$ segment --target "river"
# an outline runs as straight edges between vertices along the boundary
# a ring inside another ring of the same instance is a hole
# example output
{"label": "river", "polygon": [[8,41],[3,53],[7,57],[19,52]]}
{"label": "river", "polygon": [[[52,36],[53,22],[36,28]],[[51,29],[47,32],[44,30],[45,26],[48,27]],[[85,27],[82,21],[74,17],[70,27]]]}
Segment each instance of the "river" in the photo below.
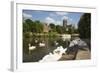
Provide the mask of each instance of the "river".
{"label": "river", "polygon": [[[47,54],[50,52],[54,52],[52,51],[57,48],[59,46],[63,46],[63,48],[64,48],[68,47],[69,43],[69,40],[67,39],[65,39],[61,37],[55,36],[51,37],[43,36],[38,36],[38,37],[24,38],[23,39],[23,62],[37,62],[41,59]],[[36,47],[34,51],[33,49],[30,54],[29,51],[29,46],[28,45],[30,42],[31,46],[35,46]],[[41,46],[38,44],[42,43],[46,45],[45,46]]]}

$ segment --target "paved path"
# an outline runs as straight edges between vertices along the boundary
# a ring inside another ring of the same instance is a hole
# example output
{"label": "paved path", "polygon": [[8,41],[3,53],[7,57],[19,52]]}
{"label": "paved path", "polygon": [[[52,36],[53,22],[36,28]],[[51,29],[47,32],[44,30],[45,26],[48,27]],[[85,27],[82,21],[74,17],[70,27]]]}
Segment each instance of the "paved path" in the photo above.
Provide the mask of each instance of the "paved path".
{"label": "paved path", "polygon": [[[86,60],[91,58],[91,53],[88,48],[85,48],[81,50],[78,50],[76,57],[75,61],[76,60]],[[61,58],[60,60],[59,58],[59,61],[66,60],[73,60],[74,56],[75,55],[68,54],[70,55],[65,54],[67,55],[63,55]]]}
{"label": "paved path", "polygon": [[76,60],[80,60],[89,59],[91,58],[91,53],[88,49],[87,47],[86,50],[79,50],[76,56]]}

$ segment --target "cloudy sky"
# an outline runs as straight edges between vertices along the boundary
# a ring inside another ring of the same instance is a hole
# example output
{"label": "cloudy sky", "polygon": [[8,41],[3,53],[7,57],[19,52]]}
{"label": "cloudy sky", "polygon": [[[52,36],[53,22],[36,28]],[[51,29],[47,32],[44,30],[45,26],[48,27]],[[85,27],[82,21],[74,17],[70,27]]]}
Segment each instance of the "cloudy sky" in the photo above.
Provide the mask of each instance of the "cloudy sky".
{"label": "cloudy sky", "polygon": [[43,11],[29,10],[23,10],[23,17],[26,19],[39,20],[42,22],[49,23],[47,24],[52,23],[54,23],[56,25],[62,25],[63,20],[62,22],[63,19],[67,19],[69,25],[70,24],[74,24],[72,25],[77,26],[77,22],[78,23],[80,18],[83,13],[73,12],[64,12],[58,11],[60,12],[56,11],[58,12],[54,11]]}

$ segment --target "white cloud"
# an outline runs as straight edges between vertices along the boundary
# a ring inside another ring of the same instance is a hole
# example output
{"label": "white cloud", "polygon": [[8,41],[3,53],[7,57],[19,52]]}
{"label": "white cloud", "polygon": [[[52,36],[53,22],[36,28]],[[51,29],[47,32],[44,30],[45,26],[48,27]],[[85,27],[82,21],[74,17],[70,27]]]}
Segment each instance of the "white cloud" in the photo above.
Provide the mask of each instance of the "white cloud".
{"label": "white cloud", "polygon": [[45,20],[45,22],[49,24],[50,23],[55,23],[55,20],[54,19],[50,17],[46,17]]}
{"label": "white cloud", "polygon": [[56,25],[61,25],[62,23],[62,21],[56,20],[54,20],[54,19],[50,17],[46,17],[45,20],[46,23],[51,24],[49,23],[54,23]]}
{"label": "white cloud", "polygon": [[23,17],[26,18],[32,18],[32,15],[25,13],[23,13]]}
{"label": "white cloud", "polygon": [[62,15],[60,16],[66,15],[69,13],[67,12],[56,12],[57,15]]}
{"label": "white cloud", "polygon": [[64,19],[68,19],[66,20],[70,19],[66,16],[64,16],[63,15],[62,20]]}

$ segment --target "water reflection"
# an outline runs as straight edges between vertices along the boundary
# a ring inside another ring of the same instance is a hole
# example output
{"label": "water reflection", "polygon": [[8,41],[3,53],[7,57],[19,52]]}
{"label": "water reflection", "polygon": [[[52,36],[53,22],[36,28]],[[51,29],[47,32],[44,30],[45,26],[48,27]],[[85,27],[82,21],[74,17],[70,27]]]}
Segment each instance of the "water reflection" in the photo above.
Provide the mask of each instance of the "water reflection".
{"label": "water reflection", "polygon": [[[50,53],[51,52],[52,53],[54,49],[55,49],[59,46],[61,46],[65,48],[68,47],[69,43],[69,40],[65,40],[65,38],[63,41],[63,38],[59,36],[58,38],[58,36],[54,37],[40,36],[33,36],[31,37],[24,37],[23,40],[23,62],[37,62],[45,56],[45,55]],[[35,48],[33,51],[32,49],[30,54],[29,51],[29,45],[28,45],[30,42],[31,46],[35,46]]]}

